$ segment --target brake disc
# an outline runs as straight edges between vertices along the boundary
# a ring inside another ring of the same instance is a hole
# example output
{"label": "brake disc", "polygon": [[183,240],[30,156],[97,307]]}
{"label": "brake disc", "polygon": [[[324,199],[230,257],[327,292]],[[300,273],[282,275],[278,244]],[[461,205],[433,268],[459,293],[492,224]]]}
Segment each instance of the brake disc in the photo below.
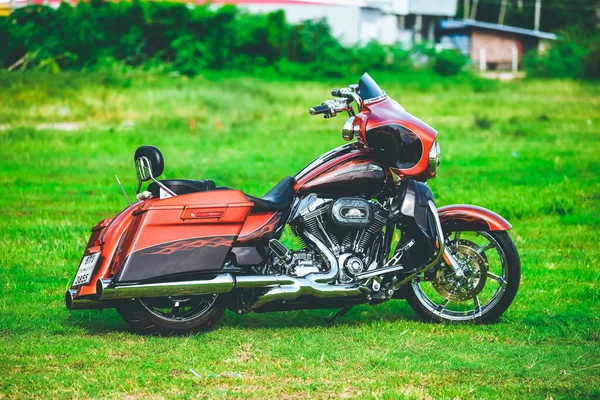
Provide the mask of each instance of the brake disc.
{"label": "brake disc", "polygon": [[478,245],[470,240],[461,240],[449,246],[449,250],[455,258],[462,270],[464,276],[457,278],[447,265],[439,269],[432,280],[432,285],[436,291],[446,299],[456,301],[463,301],[471,299],[482,291],[486,283],[488,268],[488,260],[484,253],[477,252]]}

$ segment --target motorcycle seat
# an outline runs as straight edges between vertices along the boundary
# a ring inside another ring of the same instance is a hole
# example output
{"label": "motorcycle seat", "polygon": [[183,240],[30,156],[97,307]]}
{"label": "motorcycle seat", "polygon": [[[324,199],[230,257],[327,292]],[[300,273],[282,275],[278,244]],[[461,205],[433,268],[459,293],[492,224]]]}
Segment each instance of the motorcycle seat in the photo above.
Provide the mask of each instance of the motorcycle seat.
{"label": "motorcycle seat", "polygon": [[[256,197],[246,194],[249,200],[254,203],[253,211],[258,212],[268,212],[285,210],[290,206],[293,200],[293,188],[296,182],[295,177],[286,177],[262,197]],[[160,180],[161,183],[178,195],[214,190],[232,190],[227,187],[216,187],[214,181],[210,180],[187,180],[173,179],[171,180]],[[147,187],[154,197],[160,197],[160,188],[157,183],[153,182]]]}
{"label": "motorcycle seat", "polygon": [[[179,195],[206,191],[215,189],[215,183],[211,180],[190,180],[173,179],[169,180],[160,180],[160,182],[176,194]],[[154,197],[160,197],[160,188],[157,183],[153,182],[147,187]]]}
{"label": "motorcycle seat", "polygon": [[254,204],[253,211],[258,212],[266,212],[286,210],[292,204],[294,191],[293,190],[296,181],[294,177],[286,177],[276,185],[262,197],[256,197],[245,194]]}

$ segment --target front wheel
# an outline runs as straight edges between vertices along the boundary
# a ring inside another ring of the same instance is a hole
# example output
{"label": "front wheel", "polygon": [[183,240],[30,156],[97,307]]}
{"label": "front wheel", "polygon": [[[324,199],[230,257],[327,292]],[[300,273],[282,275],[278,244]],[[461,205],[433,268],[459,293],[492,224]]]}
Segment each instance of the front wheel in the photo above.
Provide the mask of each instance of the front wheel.
{"label": "front wheel", "polygon": [[407,300],[414,311],[427,321],[440,322],[465,322],[488,323],[497,320],[510,306],[517,292],[520,282],[521,270],[519,254],[510,236],[505,231],[476,231],[474,232],[446,232],[446,244],[460,266],[460,271],[453,271],[443,262],[438,266],[421,273],[413,280],[407,294]]}
{"label": "front wheel", "polygon": [[223,315],[225,308],[220,305],[219,294],[212,295],[184,296],[149,299],[137,299],[116,308],[123,319],[127,322],[139,333],[164,336],[185,334],[209,330],[218,319]]}

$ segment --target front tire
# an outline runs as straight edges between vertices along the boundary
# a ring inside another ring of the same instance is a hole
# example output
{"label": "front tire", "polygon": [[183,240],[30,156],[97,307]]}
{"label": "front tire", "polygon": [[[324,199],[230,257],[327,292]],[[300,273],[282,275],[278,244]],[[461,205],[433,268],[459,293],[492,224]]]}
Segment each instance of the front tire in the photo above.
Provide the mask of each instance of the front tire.
{"label": "front tire", "polygon": [[117,307],[117,310],[122,318],[139,333],[153,335],[163,336],[180,335],[208,331],[221,317],[225,311],[225,307],[220,306],[221,300],[217,294],[211,295],[149,299],[137,299]]}
{"label": "front tire", "polygon": [[425,321],[463,323],[471,322],[480,323],[494,322],[506,311],[513,301],[519,288],[521,272],[520,258],[514,243],[506,231],[483,232],[447,232],[446,244],[461,266],[461,271],[459,275],[450,272],[447,266],[443,262],[438,266],[418,275],[407,290],[407,301],[416,313]]}

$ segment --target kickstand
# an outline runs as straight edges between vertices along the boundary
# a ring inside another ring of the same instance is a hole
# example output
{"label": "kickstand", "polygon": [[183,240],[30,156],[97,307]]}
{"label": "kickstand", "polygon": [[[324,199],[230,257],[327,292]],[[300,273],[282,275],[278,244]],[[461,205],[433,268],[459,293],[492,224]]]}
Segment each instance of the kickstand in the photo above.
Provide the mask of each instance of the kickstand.
{"label": "kickstand", "polygon": [[325,318],[326,322],[331,323],[348,313],[353,307],[354,306],[348,305],[350,306],[345,306],[336,313],[329,316],[330,317]]}

